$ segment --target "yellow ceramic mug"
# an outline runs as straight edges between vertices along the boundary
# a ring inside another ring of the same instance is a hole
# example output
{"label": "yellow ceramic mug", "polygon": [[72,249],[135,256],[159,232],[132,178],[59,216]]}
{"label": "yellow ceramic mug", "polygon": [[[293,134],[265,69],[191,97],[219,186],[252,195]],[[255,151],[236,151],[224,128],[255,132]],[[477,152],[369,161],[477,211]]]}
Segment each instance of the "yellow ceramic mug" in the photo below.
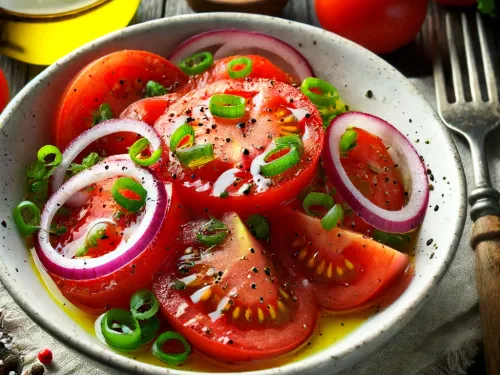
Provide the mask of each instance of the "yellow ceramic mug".
{"label": "yellow ceramic mug", "polygon": [[126,26],[130,22],[138,7],[141,0],[1,0],[0,5],[0,53],[31,64],[48,65],[80,46],[102,35]]}

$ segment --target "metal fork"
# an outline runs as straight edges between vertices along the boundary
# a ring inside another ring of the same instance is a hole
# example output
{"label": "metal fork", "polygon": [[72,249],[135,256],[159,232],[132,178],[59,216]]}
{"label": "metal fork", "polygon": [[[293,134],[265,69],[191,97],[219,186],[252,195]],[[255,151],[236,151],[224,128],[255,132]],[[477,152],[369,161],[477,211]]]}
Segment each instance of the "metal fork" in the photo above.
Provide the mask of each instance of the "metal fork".
{"label": "metal fork", "polygon": [[[476,13],[478,40],[474,40],[470,21],[465,13],[455,14],[447,12],[445,16],[445,27],[443,27],[439,11],[434,7],[432,21],[435,41],[433,61],[436,92],[439,114],[446,125],[466,138],[471,150],[475,187],[468,197],[471,208],[471,217],[474,222],[471,238],[471,244],[476,254],[476,275],[486,361],[489,374],[500,375],[500,198],[500,193],[491,186],[488,164],[484,150],[485,140],[489,133],[500,124],[500,107],[497,82],[482,16]],[[447,49],[449,53],[455,101],[448,100],[445,70],[444,65]],[[458,27],[462,29],[467,69],[467,74],[462,73],[457,46],[458,39],[456,31]],[[477,57],[473,48],[479,44],[484,69],[478,69]],[[483,100],[479,78],[484,71],[483,81],[486,85],[488,99]],[[463,84],[466,78],[469,82],[471,100],[466,100],[466,92]]]}

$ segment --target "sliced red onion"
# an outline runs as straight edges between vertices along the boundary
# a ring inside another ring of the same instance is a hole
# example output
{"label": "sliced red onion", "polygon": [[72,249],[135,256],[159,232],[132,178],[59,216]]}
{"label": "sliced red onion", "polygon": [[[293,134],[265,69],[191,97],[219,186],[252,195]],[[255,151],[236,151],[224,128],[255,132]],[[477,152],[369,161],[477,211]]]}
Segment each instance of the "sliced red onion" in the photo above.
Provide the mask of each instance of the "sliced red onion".
{"label": "sliced red onion", "polygon": [[[103,161],[90,168],[79,173],[67,181],[54,193],[45,206],[41,218],[41,229],[38,234],[35,246],[36,252],[41,262],[48,271],[63,278],[75,280],[84,280],[98,278],[109,274],[123,267],[142,253],[155,238],[163,222],[168,203],[168,197],[165,186],[147,169],[138,167],[129,159],[110,158]],[[116,176],[126,176],[141,182],[148,194],[141,220],[135,229],[126,240],[122,240],[115,250],[100,257],[89,259],[73,259],[65,257],[51,246],[49,231],[57,210],[64,205],[67,200],[77,192],[92,184],[111,178]]]}
{"label": "sliced red onion", "polygon": [[[178,64],[184,59],[196,53],[218,46],[214,53],[214,59],[219,59],[229,56],[234,55],[243,50],[262,50],[280,58],[280,60],[286,62],[294,71],[294,75],[301,81],[308,77],[314,76],[313,70],[305,57],[294,48],[288,44],[278,39],[268,35],[251,31],[246,31],[235,29],[223,29],[203,33],[193,36],[181,44],[172,54],[169,59],[174,63]],[[274,62],[280,65],[275,59]]]}
{"label": "sliced red onion", "polygon": [[[328,175],[338,192],[350,207],[364,220],[369,224],[380,230],[395,233],[403,233],[413,230],[421,224],[426,211],[429,195],[428,181],[425,168],[417,152],[406,137],[394,127],[382,119],[368,114],[357,112],[349,112],[334,118],[327,131],[325,146],[323,153],[323,161]],[[405,188],[409,195],[409,201],[401,210],[395,211],[386,210],[375,205],[362,195],[353,185],[342,166],[340,159],[340,140],[345,131],[351,127],[362,129],[381,138],[387,147],[390,155],[400,168]]]}
{"label": "sliced red onion", "polygon": [[[138,134],[147,139],[150,143],[152,148],[156,150],[161,146],[161,139],[157,133],[152,127],[145,123],[140,121],[128,119],[112,119],[103,122],[86,131],[73,140],[70,144],[64,151],[61,163],[54,172],[51,179],[51,189],[53,193],[63,184],[67,170],[75,159],[84,149],[97,140],[101,138],[115,133],[124,132],[130,132]],[[71,207],[80,207],[88,200],[89,194],[82,192],[76,192],[74,196],[69,199],[66,204]]]}

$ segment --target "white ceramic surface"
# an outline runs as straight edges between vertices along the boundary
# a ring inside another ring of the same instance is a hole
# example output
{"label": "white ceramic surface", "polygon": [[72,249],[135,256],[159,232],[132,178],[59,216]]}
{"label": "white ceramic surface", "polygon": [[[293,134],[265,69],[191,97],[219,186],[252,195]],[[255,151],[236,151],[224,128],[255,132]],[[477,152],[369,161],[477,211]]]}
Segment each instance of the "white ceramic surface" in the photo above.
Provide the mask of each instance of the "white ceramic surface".
{"label": "white ceramic surface", "polygon": [[[150,22],[128,28],[100,39],[79,49],[53,65],[28,84],[12,102],[0,117],[0,153],[2,157],[0,185],[0,278],[7,289],[24,311],[42,327],[69,347],[101,364],[131,374],[165,374],[180,375],[189,373],[149,365],[126,358],[102,346],[96,338],[90,336],[59,309],[40,284],[30,265],[28,252],[16,231],[11,216],[12,206],[22,199],[25,188],[25,166],[36,157],[36,149],[51,141],[51,129],[59,95],[70,78],[87,63],[105,54],[122,49],[142,49],[168,56],[174,47],[190,36],[203,31],[230,27],[264,32],[286,41],[303,53],[310,61],[316,75],[333,83],[347,103],[356,109],[382,117],[407,134],[432,171],[435,180],[428,211],[418,237],[416,248],[416,275],[410,286],[396,302],[367,321],[357,330],[331,347],[304,360],[278,368],[255,372],[260,375],[293,374],[331,374],[356,363],[380,346],[409,321],[423,304],[443,275],[452,259],[460,238],[466,214],[465,187],[462,169],[455,147],[430,105],[400,73],[376,56],[356,45],[337,36],[314,27],[285,20],[260,16],[222,13],[179,16]],[[366,90],[373,90],[374,99],[365,98]],[[425,245],[432,238],[432,245]]]}

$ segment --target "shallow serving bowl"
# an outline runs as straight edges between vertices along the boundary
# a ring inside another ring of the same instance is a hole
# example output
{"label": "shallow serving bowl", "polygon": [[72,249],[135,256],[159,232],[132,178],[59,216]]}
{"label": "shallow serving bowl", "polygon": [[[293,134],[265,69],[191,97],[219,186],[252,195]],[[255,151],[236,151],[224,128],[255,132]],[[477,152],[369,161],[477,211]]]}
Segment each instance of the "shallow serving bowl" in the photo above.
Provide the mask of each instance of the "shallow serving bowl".
{"label": "shallow serving bowl", "polygon": [[[380,346],[407,323],[424,303],[443,275],[454,256],[462,230],[466,214],[464,176],[454,144],[430,105],[400,73],[372,53],[342,38],[314,27],[276,18],[242,14],[216,13],[179,16],[150,22],[125,29],[100,39],[77,50],[51,66],[26,86],[12,101],[0,118],[1,187],[0,219],[7,224],[0,226],[0,277],[3,284],[23,310],[44,329],[68,346],[112,373],[181,375],[189,373],[137,362],[107,349],[94,337],[90,335],[64,313],[46,291],[33,271],[29,259],[30,255],[15,228],[11,216],[12,207],[22,199],[25,189],[25,166],[36,157],[36,150],[43,145],[51,142],[51,129],[59,97],[69,79],[89,62],[105,54],[122,49],[142,49],[166,56],[181,42],[196,33],[221,28],[237,28],[264,32],[286,41],[303,53],[310,62],[316,75],[333,83],[347,103],[357,110],[368,112],[386,119],[409,137],[435,178],[434,187],[430,197],[429,209],[418,235],[415,252],[416,276],[402,296],[391,305],[371,318],[350,335],[326,349],[301,361],[253,373],[257,375],[294,374],[330,374],[357,363]],[[366,90],[372,90],[374,97],[370,99],[365,96]],[[438,204],[439,210],[431,209]]]}

